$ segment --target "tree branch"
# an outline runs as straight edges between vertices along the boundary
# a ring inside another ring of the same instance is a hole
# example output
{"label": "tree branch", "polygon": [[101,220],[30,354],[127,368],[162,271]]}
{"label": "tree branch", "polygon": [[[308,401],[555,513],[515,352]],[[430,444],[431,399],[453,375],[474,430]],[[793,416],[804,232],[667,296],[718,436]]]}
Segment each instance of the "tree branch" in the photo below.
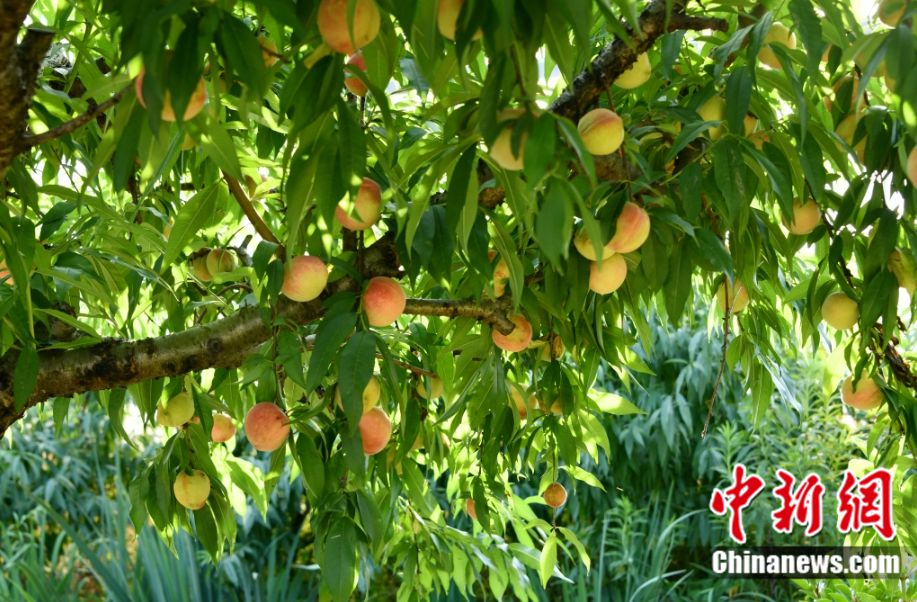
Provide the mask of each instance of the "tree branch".
{"label": "tree branch", "polygon": [[108,99],[97,106],[92,99],[89,100],[90,108],[85,112],[74,118],[40,134],[22,136],[19,143],[19,151],[21,152],[29,148],[43,144],[74,131],[97,117],[119,102],[131,87],[127,86],[116,93]]}
{"label": "tree branch", "polygon": [[278,245],[277,254],[281,260],[285,260],[285,249],[266,223],[262,219],[255,209],[251,201],[238,181],[224,170],[220,170],[227,183],[231,193],[257,232],[263,239]]}
{"label": "tree branch", "polygon": [[506,302],[488,301],[424,299],[407,299],[404,313],[415,315],[440,316],[453,318],[462,317],[468,317],[491,324],[494,328],[503,334],[509,334],[516,326],[508,317],[507,306]]}

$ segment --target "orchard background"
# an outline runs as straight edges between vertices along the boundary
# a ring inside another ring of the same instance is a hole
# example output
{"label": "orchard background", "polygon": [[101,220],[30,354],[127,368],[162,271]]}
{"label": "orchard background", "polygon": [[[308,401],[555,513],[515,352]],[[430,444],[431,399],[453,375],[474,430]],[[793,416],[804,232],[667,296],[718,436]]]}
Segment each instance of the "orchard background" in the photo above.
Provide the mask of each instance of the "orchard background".
{"label": "orchard background", "polygon": [[[0,9],[0,401],[3,595],[13,598],[214,599],[240,592],[248,599],[350,598],[695,599],[714,595],[912,597],[915,582],[721,582],[705,573],[711,547],[724,541],[723,522],[706,511],[708,496],[739,460],[770,476],[777,467],[835,480],[843,469],[895,468],[896,546],[917,551],[914,478],[917,431],[914,312],[917,281],[917,51],[913,2],[735,2],[310,0],[124,2],[6,0]],[[764,508],[747,520],[756,543],[810,542],[775,536]],[[826,529],[823,543],[841,543],[844,536]]]}

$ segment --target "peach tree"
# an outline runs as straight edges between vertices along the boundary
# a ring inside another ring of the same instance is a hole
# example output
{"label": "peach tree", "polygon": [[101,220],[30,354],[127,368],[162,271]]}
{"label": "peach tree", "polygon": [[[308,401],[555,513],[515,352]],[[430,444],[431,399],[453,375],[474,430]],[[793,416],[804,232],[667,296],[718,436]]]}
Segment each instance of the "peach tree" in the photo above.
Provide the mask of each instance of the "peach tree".
{"label": "peach tree", "polygon": [[[676,323],[698,296],[710,301],[710,331],[723,339],[720,370],[740,370],[758,420],[788,397],[775,340],[799,338],[798,354],[840,352],[850,378],[826,384],[875,423],[870,443],[882,463],[913,472],[917,435],[917,378],[907,355],[917,281],[917,75],[913,1],[885,0],[874,15],[840,0],[739,1],[219,0],[70,2],[6,0],[0,13],[0,434],[33,406],[45,403],[61,421],[71,403],[101,403],[125,438],[144,427],[162,433],[157,459],[130,484],[134,523],[192,530],[215,558],[235,539],[235,517],[250,501],[263,512],[287,457],[308,491],[308,519],[325,591],[346,600],[371,562],[396,565],[404,598],[456,586],[467,594],[483,587],[526,597],[530,569],[547,583],[563,554],[590,563],[575,533],[564,526],[563,504],[574,487],[602,487],[578,462],[610,448],[599,416],[640,411],[624,398],[591,389],[600,366],[608,366],[622,377],[647,368],[631,349],[649,343],[648,311]],[[545,496],[520,499],[510,486],[531,479]],[[917,535],[912,514],[900,515],[905,544]]]}

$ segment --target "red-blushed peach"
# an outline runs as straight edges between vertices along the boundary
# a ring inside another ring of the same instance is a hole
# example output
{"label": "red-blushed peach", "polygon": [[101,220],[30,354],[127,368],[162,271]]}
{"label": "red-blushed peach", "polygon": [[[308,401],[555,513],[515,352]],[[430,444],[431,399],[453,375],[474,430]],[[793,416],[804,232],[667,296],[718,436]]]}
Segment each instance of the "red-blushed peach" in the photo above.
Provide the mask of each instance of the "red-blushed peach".
{"label": "red-blushed peach", "polygon": [[406,304],[406,296],[400,284],[391,278],[385,277],[374,277],[369,282],[362,296],[362,307],[367,319],[368,324],[375,327],[388,326],[397,320],[403,314]]}
{"label": "red-blushed peach", "polygon": [[338,204],[335,211],[335,217],[341,223],[343,227],[353,231],[365,230],[371,228],[379,219],[381,215],[381,190],[378,183],[368,177],[364,177],[356,196],[353,200],[348,199]]}
{"label": "red-blushed peach", "polygon": [[211,487],[209,478],[202,470],[193,470],[190,474],[183,471],[179,473],[174,482],[173,487],[173,492],[175,497],[179,504],[188,509],[195,510],[202,508],[205,504],[210,492]]}
{"label": "red-blushed peach", "polygon": [[7,265],[4,261],[0,261],[0,284],[8,285],[9,286],[13,286],[15,283],[10,271],[7,269]]}
{"label": "red-blushed peach", "polygon": [[184,425],[191,419],[194,414],[194,406],[192,396],[186,391],[182,391],[167,401],[166,404],[159,403],[157,407],[156,418],[157,422],[163,426],[178,428]]}
{"label": "red-blushed peach", "polygon": [[[363,97],[367,94],[368,88],[365,82],[348,71],[345,75],[344,85],[354,96]],[[360,71],[365,72],[367,68],[364,57],[361,52],[357,52],[349,56],[346,64],[352,66]]]}
{"label": "red-blushed peach", "polygon": [[235,267],[235,257],[232,251],[224,249],[212,249],[206,257],[206,267],[211,277],[220,273],[232,271]]}
{"label": "red-blushed peach", "polygon": [[353,20],[349,21],[349,11],[348,0],[321,0],[318,11],[317,23],[319,31],[325,43],[335,51],[348,55],[367,45],[377,37],[381,27],[381,16],[375,0],[356,0],[353,15]]}
{"label": "red-blushed peach", "polygon": [[796,36],[786,26],[778,22],[774,22],[771,26],[764,38],[758,56],[758,61],[774,69],[781,69],[781,64],[777,56],[770,46],[773,44],[781,44],[791,50],[796,49]]}
{"label": "red-blushed peach", "polygon": [[510,386],[510,396],[517,411],[518,416],[521,422],[526,420],[529,405],[532,405],[532,396],[529,397],[529,404],[527,404],[521,392],[514,386]]}
{"label": "red-blushed peach", "polygon": [[476,508],[474,499],[468,498],[465,502],[465,512],[468,516],[474,520],[477,520]]}
{"label": "red-blushed peach", "polygon": [[498,347],[506,351],[513,352],[519,352],[525,350],[531,342],[533,333],[531,324],[522,314],[514,314],[510,319],[515,325],[514,330],[508,334],[504,335],[495,328],[492,329],[491,335],[493,343]]}
{"label": "red-blushed peach", "polygon": [[806,235],[810,233],[818,226],[821,221],[822,214],[818,205],[814,200],[809,199],[803,203],[797,200],[793,204],[793,222],[787,225],[789,232],[795,235]]}
{"label": "red-blushed peach", "polygon": [[607,249],[615,253],[627,253],[637,250],[648,238],[650,231],[650,219],[648,213],[641,207],[632,202],[627,201],[624,206],[617,220],[614,236],[606,245]]}
{"label": "red-blushed peach", "polygon": [[632,89],[638,87],[648,81],[652,72],[652,67],[647,53],[641,53],[637,58],[635,62],[613,82],[617,86],[626,89]]}
{"label": "red-blushed peach", "polygon": [[747,290],[742,281],[737,280],[734,286],[730,281],[728,287],[721,282],[716,292],[717,304],[722,312],[726,312],[727,294],[728,289],[728,299],[731,313],[735,314],[740,312],[746,308],[749,302],[749,298]]}
{"label": "red-blushed peach", "polygon": [[209,282],[212,280],[212,276],[207,268],[207,255],[203,255],[191,260],[191,269],[194,276],[203,282]]}
{"label": "red-blushed peach", "polygon": [[[583,257],[591,261],[597,261],[597,256],[594,246],[585,228],[580,228],[574,237],[574,246]],[[615,252],[608,248],[608,242],[603,248],[603,259],[607,259],[613,255]]]}
{"label": "red-blushed peach", "polygon": [[[205,81],[201,78],[196,88],[192,94],[185,109],[183,117],[183,121],[188,121],[198,115],[202,110],[206,102],[207,97]],[[163,92],[161,118],[163,121],[172,122],[176,121],[176,116],[171,101],[171,93],[167,90]],[[145,72],[142,68],[135,81],[135,90],[138,102],[146,109],[146,103],[142,94],[142,89]]]}
{"label": "red-blushed peach", "polygon": [[[450,40],[455,40],[457,25],[461,10],[465,0],[439,0],[437,14],[437,26],[440,33],[444,37]],[[473,35],[472,40],[481,39],[482,32],[479,28]]]}
{"label": "red-blushed peach", "polygon": [[857,302],[849,297],[843,292],[834,292],[827,296],[823,303],[821,310],[823,320],[835,329],[842,330],[847,330],[852,328],[857,322],[859,318],[859,308]]}
{"label": "red-blushed peach", "polygon": [[282,409],[272,402],[260,402],[252,407],[246,416],[244,423],[245,434],[252,445],[257,451],[273,452],[284,444],[290,432],[290,421]]}
{"label": "red-blushed peach", "polygon": [[627,274],[627,264],[624,258],[620,254],[615,254],[608,258],[603,260],[600,265],[596,262],[591,262],[590,269],[589,288],[596,293],[603,295],[610,294],[619,288],[623,283]]}
{"label": "red-blushed peach", "polygon": [[567,499],[567,493],[565,488],[559,483],[555,482],[548,485],[543,494],[544,501],[549,506],[556,509],[564,505]]}
{"label": "red-blushed peach", "polygon": [[220,443],[225,442],[233,438],[236,432],[236,426],[230,417],[223,414],[215,414],[212,418],[211,440],[216,443]]}
{"label": "red-blushed peach", "polygon": [[286,297],[296,302],[307,302],[318,298],[327,284],[328,278],[328,271],[325,263],[319,258],[312,256],[296,256],[289,260],[285,266],[283,283],[281,290]]}
{"label": "red-blushed peach", "polygon": [[860,379],[854,383],[853,374],[845,380],[842,387],[842,401],[846,404],[854,408],[861,410],[871,410],[880,406],[884,398],[882,391],[874,379],[870,376],[863,374]]}
{"label": "red-blushed peach", "polygon": [[620,148],[624,138],[624,131],[623,120],[613,111],[603,108],[597,108],[585,114],[578,122],[578,130],[585,147],[590,154],[599,156],[611,154]]}
{"label": "red-blushed peach", "polygon": [[380,407],[375,407],[363,414],[359,422],[359,426],[362,442],[363,450],[366,455],[373,455],[378,453],[384,449],[390,441],[392,430],[391,422],[386,413]]}

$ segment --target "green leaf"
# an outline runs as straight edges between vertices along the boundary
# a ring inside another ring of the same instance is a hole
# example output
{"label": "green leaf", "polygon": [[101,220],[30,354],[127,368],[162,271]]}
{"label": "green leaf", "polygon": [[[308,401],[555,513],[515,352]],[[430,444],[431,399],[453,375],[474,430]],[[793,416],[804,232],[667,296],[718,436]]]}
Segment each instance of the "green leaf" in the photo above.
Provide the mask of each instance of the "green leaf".
{"label": "green leaf", "polygon": [[283,366],[287,376],[293,380],[296,384],[304,388],[306,386],[303,373],[302,350],[299,336],[293,331],[285,329],[278,333],[276,340],[278,354],[277,359]]}
{"label": "green leaf", "polygon": [[789,0],[789,10],[799,32],[803,44],[806,50],[807,62],[807,70],[813,74],[819,72],[819,66],[824,47],[822,36],[821,21],[814,8],[809,0]]}
{"label": "green leaf", "polygon": [[162,263],[162,270],[166,270],[173,263],[180,253],[198,231],[212,220],[215,212],[221,184],[217,182],[199,192],[181,206],[176,216],[172,231],[168,240]]}
{"label": "green leaf", "polygon": [[591,569],[591,560],[585,547],[572,530],[564,527],[558,527],[558,531],[575,547],[579,555],[581,561],[586,568],[587,572]]}
{"label": "green leaf", "polygon": [[732,280],[734,277],[734,270],[732,257],[722,241],[712,232],[705,228],[699,228],[695,230],[695,239],[700,253],[699,257],[708,262],[714,272],[721,273],[726,272]]}
{"label": "green leaf", "polygon": [[573,209],[562,190],[557,186],[551,186],[545,193],[542,205],[536,216],[535,237],[541,249],[549,261],[556,266],[560,268],[560,259],[566,255],[569,245],[572,232],[573,220]]}
{"label": "green leaf", "polygon": [[238,180],[242,180],[243,178],[233,139],[225,128],[215,119],[208,119],[200,135],[201,144],[204,152],[220,169],[225,171]]}
{"label": "green leaf", "polygon": [[375,351],[376,343],[374,335],[370,332],[364,331],[357,331],[350,339],[342,351],[339,362],[339,378],[338,383],[341,389],[342,400],[351,432],[355,431],[363,412],[362,394],[372,375],[375,358]]}
{"label": "green leaf", "polygon": [[880,270],[866,284],[860,304],[860,315],[859,322],[861,331],[866,332],[873,326],[885,310],[891,296],[897,297],[898,282],[896,277],[889,270]]}
{"label": "green leaf", "polygon": [[539,576],[543,587],[546,585],[553,573],[557,563],[557,539],[556,532],[552,531],[542,548],[539,560]]}
{"label": "green leaf", "polygon": [[306,484],[312,494],[317,497],[321,496],[324,490],[325,478],[325,471],[323,459],[313,440],[305,433],[300,433],[297,438],[296,445],[297,457],[299,461],[301,470]]}
{"label": "green leaf", "polygon": [[583,468],[575,465],[569,465],[561,467],[574,478],[587,484],[592,487],[605,491],[605,488],[596,476]]}
{"label": "green leaf", "polygon": [[590,397],[602,412],[618,415],[640,414],[645,413],[631,402],[617,394],[600,391],[594,389],[590,391]]}
{"label": "green leaf", "polygon": [[327,535],[324,541],[322,559],[322,583],[329,590],[332,600],[346,602],[356,587],[357,571],[356,540],[356,529],[352,521],[346,517],[341,517],[332,522]]}
{"label": "green leaf", "polygon": [[229,13],[223,12],[221,25],[218,30],[219,47],[230,69],[243,82],[250,86],[255,95],[263,96],[267,86],[267,76],[262,56],[262,49],[254,33],[241,21]]}
{"label": "green leaf", "polygon": [[315,343],[309,363],[308,372],[304,389],[307,394],[312,392],[323,380],[332,361],[337,354],[340,347],[353,330],[357,320],[356,313],[343,313],[324,318],[317,330]]}
{"label": "green leaf", "polygon": [[752,77],[751,70],[746,66],[740,66],[732,71],[727,80],[725,93],[726,111],[726,117],[730,131],[740,136],[744,135],[744,120],[748,112],[752,90]]}
{"label": "green leaf", "polygon": [[24,346],[17,359],[14,371],[13,380],[13,390],[15,406],[17,411],[21,411],[25,406],[36,386],[39,367],[39,360],[38,353],[34,345],[30,343]]}

